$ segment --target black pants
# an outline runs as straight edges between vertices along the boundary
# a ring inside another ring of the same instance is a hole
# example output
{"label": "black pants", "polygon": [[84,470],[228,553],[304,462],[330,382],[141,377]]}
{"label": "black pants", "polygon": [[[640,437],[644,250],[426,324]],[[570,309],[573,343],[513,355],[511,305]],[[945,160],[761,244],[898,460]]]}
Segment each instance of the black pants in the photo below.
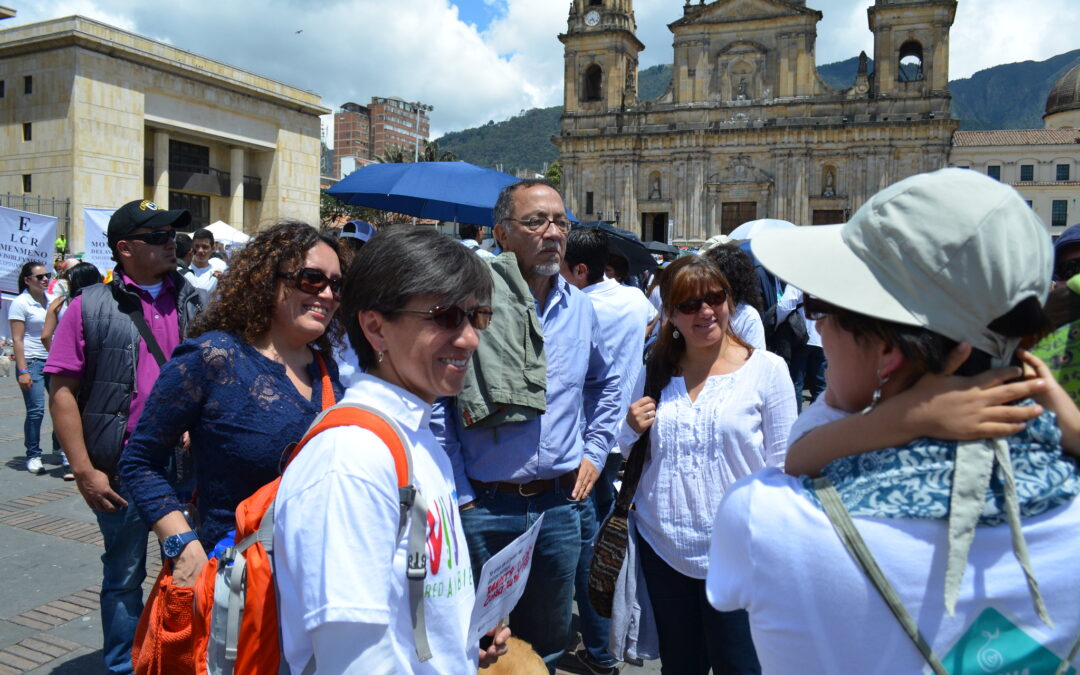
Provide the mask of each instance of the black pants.
{"label": "black pants", "polygon": [[688,577],[678,572],[665,563],[639,535],[640,560],[657,625],[662,673],[673,675],[706,675],[711,667],[713,675],[744,674],[760,674],[761,670],[752,640],[747,611],[719,612],[708,603],[704,580]]}

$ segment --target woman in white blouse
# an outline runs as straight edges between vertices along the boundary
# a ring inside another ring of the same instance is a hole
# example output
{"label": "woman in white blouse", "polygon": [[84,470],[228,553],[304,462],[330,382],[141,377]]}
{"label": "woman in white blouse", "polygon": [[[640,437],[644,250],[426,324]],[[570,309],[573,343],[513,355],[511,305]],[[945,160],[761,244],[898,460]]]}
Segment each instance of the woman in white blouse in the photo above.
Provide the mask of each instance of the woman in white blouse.
{"label": "woman in white blouse", "polygon": [[640,561],[657,626],[663,673],[760,673],[745,612],[719,612],[710,607],[704,590],[713,517],[726,490],[737,480],[767,466],[782,466],[788,432],[796,416],[794,394],[786,365],[780,357],[752,347],[733,333],[728,322],[734,309],[730,285],[714,262],[700,254],[677,259],[668,269],[660,286],[666,321],[649,356],[639,390],[651,394],[632,403],[625,422],[634,435],[649,434],[649,450],[634,502]]}

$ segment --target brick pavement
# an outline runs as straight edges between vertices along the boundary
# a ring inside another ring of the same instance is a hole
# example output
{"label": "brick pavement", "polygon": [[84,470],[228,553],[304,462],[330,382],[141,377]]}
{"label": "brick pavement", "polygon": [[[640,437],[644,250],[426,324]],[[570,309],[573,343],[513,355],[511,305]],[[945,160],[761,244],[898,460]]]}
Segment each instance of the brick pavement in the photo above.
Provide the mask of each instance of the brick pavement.
{"label": "brick pavement", "polygon": [[[106,673],[101,660],[102,640],[98,596],[101,573],[100,557],[102,540],[94,518],[73,483],[63,481],[58,457],[45,456],[47,472],[39,477],[25,472],[22,427],[24,411],[21,395],[13,378],[0,378],[0,543],[0,675],[32,674],[97,675]],[[160,569],[159,548],[151,544],[148,565],[147,590]],[[659,673],[659,663],[650,663],[645,669],[625,668],[625,673]],[[49,447],[48,436],[52,428],[48,414],[42,429],[43,447]]]}

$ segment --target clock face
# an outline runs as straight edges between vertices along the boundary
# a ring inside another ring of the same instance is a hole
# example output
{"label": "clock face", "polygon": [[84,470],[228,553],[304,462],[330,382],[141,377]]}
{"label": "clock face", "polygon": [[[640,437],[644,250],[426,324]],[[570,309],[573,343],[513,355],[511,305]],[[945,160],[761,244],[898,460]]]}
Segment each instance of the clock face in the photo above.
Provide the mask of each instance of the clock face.
{"label": "clock face", "polygon": [[586,14],[585,19],[586,25],[591,26],[595,26],[599,23],[600,19],[600,15],[596,10],[592,10]]}

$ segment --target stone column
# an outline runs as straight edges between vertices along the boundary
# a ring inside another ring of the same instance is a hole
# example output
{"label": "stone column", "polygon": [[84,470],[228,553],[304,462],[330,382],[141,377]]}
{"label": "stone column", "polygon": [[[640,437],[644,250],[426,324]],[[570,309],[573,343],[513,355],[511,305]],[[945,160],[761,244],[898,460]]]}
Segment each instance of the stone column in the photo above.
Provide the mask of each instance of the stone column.
{"label": "stone column", "polygon": [[153,200],[160,208],[169,209],[169,134],[164,130],[154,130],[153,135],[154,150],[153,161]]}
{"label": "stone column", "polygon": [[231,192],[229,214],[229,224],[239,230],[244,231],[244,190],[243,186],[244,170],[244,148],[232,147],[230,151],[230,165]]}

